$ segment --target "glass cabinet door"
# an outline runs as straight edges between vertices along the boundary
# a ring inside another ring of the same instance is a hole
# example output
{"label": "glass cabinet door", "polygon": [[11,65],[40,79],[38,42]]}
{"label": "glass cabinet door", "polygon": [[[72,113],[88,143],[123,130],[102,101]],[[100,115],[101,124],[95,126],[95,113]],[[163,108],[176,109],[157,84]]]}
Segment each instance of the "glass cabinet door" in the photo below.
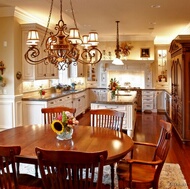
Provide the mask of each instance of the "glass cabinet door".
{"label": "glass cabinet door", "polygon": [[158,63],[158,82],[167,82],[167,50],[158,50],[157,53],[158,58],[157,56]]}

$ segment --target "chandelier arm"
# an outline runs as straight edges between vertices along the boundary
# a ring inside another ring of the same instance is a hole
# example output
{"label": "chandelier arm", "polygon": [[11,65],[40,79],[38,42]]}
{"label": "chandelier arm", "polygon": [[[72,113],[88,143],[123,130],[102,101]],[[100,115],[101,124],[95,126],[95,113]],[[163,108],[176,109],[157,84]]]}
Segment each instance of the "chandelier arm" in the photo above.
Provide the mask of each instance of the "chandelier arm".
{"label": "chandelier arm", "polygon": [[40,53],[39,49],[34,46],[31,46],[27,51],[24,56],[26,61],[30,64],[32,65],[36,65],[41,63],[48,64],[44,61],[48,58],[46,57],[39,60],[34,60],[38,58],[36,57],[39,57]]}
{"label": "chandelier arm", "polygon": [[[81,56],[82,59],[78,59],[78,62],[82,64],[95,64],[99,63],[102,58],[102,54],[101,52],[98,48],[94,47],[90,49],[83,49],[83,53],[82,51]],[[95,60],[96,61],[92,61],[93,57]],[[88,61],[87,59],[88,56]]]}

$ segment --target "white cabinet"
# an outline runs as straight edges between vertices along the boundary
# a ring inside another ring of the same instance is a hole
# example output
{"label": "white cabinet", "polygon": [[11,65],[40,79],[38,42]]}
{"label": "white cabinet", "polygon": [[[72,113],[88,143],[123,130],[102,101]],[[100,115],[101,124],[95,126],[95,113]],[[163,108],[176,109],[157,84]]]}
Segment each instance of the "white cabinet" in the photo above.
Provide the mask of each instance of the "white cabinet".
{"label": "white cabinet", "polygon": [[44,53],[45,46],[40,47],[42,41],[44,37],[45,30],[46,29],[41,26],[37,24],[26,24],[22,25],[22,60],[23,76],[23,80],[30,80],[49,79],[58,79],[58,69],[53,66],[52,64],[48,64],[46,65],[43,63],[35,65],[32,65],[25,61],[24,55],[27,51],[28,49],[28,45],[26,44],[29,30],[37,30],[39,34],[40,41],[38,45],[38,46],[40,50],[40,54],[38,58],[35,59],[38,60],[46,56],[45,51]]}
{"label": "white cabinet", "polygon": [[142,112],[146,111],[144,110],[148,110],[154,112],[158,111],[156,109],[156,105],[155,92],[150,90],[146,91],[148,90],[144,90],[143,92],[142,90]]}
{"label": "white cabinet", "polygon": [[58,98],[48,101],[47,102],[47,107],[51,107],[60,106],[72,107],[72,95],[69,95],[65,96]]}
{"label": "white cabinet", "polygon": [[157,111],[161,112],[165,112],[166,110],[166,92],[164,91],[157,91],[155,92],[156,94],[156,99]]}
{"label": "white cabinet", "polygon": [[72,78],[80,77],[84,77],[84,68],[83,64],[79,63],[75,63],[73,62],[69,67],[69,77]]}
{"label": "white cabinet", "polygon": [[123,122],[123,125],[122,130],[126,130],[129,137],[130,136],[132,138],[134,134],[135,123],[136,119],[136,111],[134,103],[133,105],[123,105],[109,104],[93,103],[91,103],[91,109],[112,109],[122,112],[126,113],[125,114]]}
{"label": "white cabinet", "polygon": [[44,122],[43,114],[41,113],[41,109],[47,107],[47,102],[45,101],[23,101],[23,125],[41,124],[45,123]]}
{"label": "white cabinet", "polygon": [[92,64],[88,64],[87,66],[86,64],[86,79],[87,87],[90,88],[97,87],[97,66]]}
{"label": "white cabinet", "polygon": [[106,101],[107,99],[107,93],[108,93],[107,89],[90,89],[90,102],[99,101]]}
{"label": "white cabinet", "polygon": [[86,109],[85,108],[86,95],[85,91],[79,93],[73,94],[73,108],[76,108],[76,111],[75,116],[77,116],[85,112]]}
{"label": "white cabinet", "polygon": [[44,122],[43,114],[41,113],[41,109],[44,108],[48,107],[63,106],[72,107],[72,95],[68,95],[66,96],[65,96],[51,100],[47,101],[23,101],[23,125],[39,124],[43,124]]}

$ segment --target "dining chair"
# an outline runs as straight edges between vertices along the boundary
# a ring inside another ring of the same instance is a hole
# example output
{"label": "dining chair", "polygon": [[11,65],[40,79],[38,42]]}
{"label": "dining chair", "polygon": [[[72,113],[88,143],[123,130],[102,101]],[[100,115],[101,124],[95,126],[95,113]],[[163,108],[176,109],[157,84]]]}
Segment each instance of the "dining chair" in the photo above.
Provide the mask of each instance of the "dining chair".
{"label": "dining chair", "polygon": [[[96,127],[101,127],[108,128],[113,130],[122,131],[123,119],[125,114],[126,113],[111,109],[91,109],[90,112],[90,118],[91,126]],[[112,189],[114,186],[114,170],[115,164],[110,164],[111,179],[111,183]]]}
{"label": "dining chair", "polygon": [[17,174],[16,167],[16,160],[15,156],[20,154],[21,150],[21,147],[19,146],[0,146],[0,188],[3,189],[42,189],[43,186],[42,181],[42,180],[31,175],[27,174]]}
{"label": "dining chair", "polygon": [[125,114],[124,112],[120,112],[116,110],[110,109],[92,109],[90,110],[91,122],[91,126],[98,127],[102,127],[111,129],[121,131],[122,129],[123,119]]}
{"label": "dining chair", "polygon": [[44,115],[44,124],[51,124],[55,117],[59,117],[57,116],[59,115],[64,111],[68,111],[74,115],[75,115],[76,111],[76,108],[73,108],[61,106],[58,106],[56,107],[42,108],[41,111]]}
{"label": "dining chair", "polygon": [[158,183],[161,171],[168,153],[170,146],[170,142],[172,131],[172,124],[163,120],[160,120],[160,124],[161,128],[160,136],[157,144],[150,143],[144,142],[134,142],[135,145],[139,145],[144,146],[151,147],[155,149],[154,154],[152,160],[148,160],[130,159],[124,159],[118,162],[116,172],[117,172],[119,189],[129,188],[132,189],[150,189],[148,188],[158,189]]}
{"label": "dining chair", "polygon": [[95,152],[91,152],[69,151],[65,150],[55,151],[47,150],[36,147],[35,151],[37,155],[40,171],[43,183],[45,189],[97,189],[110,188],[110,185],[102,185],[103,167],[104,163],[107,158],[107,151]]}

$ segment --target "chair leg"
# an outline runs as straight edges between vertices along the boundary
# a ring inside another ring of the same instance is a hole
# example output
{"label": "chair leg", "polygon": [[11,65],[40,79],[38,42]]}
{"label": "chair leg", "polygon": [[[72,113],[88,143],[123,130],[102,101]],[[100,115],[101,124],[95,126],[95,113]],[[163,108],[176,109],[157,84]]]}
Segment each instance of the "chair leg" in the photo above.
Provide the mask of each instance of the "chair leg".
{"label": "chair leg", "polygon": [[20,173],[20,169],[19,171],[20,165],[19,161],[18,163],[17,161],[17,173],[19,176]]}
{"label": "chair leg", "polygon": [[110,164],[111,172],[111,189],[114,189],[114,164]]}
{"label": "chair leg", "polygon": [[38,179],[38,166],[39,165],[35,164],[35,175]]}

